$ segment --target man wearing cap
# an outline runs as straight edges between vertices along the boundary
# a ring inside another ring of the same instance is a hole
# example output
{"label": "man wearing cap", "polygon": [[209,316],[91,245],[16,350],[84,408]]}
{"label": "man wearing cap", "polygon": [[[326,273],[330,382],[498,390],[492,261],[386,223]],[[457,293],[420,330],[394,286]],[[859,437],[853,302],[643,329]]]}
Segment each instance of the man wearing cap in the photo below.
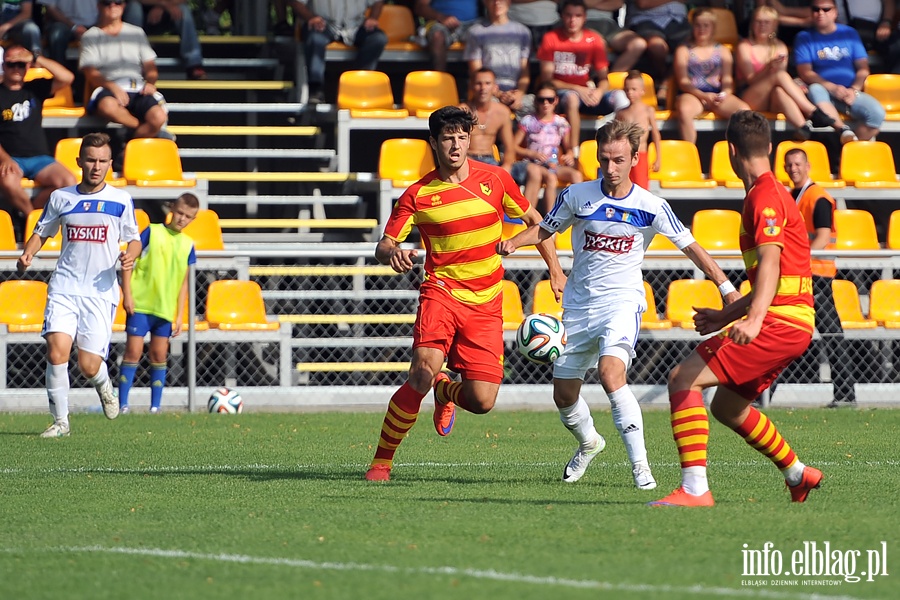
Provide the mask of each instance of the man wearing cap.
{"label": "man wearing cap", "polygon": [[[0,86],[0,182],[0,191],[11,207],[27,216],[33,208],[42,208],[53,190],[75,184],[76,180],[73,174],[51,156],[42,127],[42,108],[44,100],[52,96],[60,89],[71,84],[74,79],[74,74],[59,63],[44,56],[34,56],[31,51],[20,45],[15,45],[8,47],[3,58],[4,77]],[[25,74],[30,67],[39,67],[45,69],[52,75],[52,79],[38,78],[25,83]],[[41,190],[32,200],[31,195],[23,189],[22,178],[32,179]]]}

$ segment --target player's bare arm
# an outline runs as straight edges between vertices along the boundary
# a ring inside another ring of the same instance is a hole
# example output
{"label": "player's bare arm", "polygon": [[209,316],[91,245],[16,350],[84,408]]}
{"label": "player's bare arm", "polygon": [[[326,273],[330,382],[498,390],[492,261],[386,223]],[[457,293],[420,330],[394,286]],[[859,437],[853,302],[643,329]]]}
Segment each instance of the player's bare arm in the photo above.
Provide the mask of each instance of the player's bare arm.
{"label": "player's bare arm", "polygon": [[22,254],[17,261],[17,272],[20,274],[24,273],[31,265],[34,258],[37,253],[49,237],[42,237],[37,234],[32,234],[24,246]]}
{"label": "player's bare arm", "polygon": [[746,319],[735,324],[731,329],[730,336],[736,343],[744,345],[753,341],[759,333],[765,316],[775,296],[780,276],[780,265],[781,247],[774,244],[766,244],[757,247],[758,263],[754,292],[750,297],[750,303]]}
{"label": "player's bare arm", "polygon": [[712,257],[696,242],[694,242],[682,249],[682,252],[699,268],[703,271],[707,278],[715,282],[723,293],[723,297],[726,304],[730,304],[740,299],[741,295],[728,280],[724,273]]}
{"label": "player's bare arm", "polygon": [[414,249],[409,250],[400,248],[399,242],[387,236],[383,236],[376,247],[375,257],[381,264],[390,265],[393,270],[398,273],[405,273],[410,271],[413,266],[413,261],[418,255],[418,251]]}
{"label": "player's bare arm", "polygon": [[752,299],[752,295],[742,297],[738,300],[729,304],[722,309],[716,309],[708,307],[692,307],[695,311],[694,320],[695,326],[695,330],[702,335],[714,333],[723,329],[735,321],[744,317]]}
{"label": "player's bare arm", "polygon": [[551,288],[557,301],[561,300],[563,290],[566,284],[567,278],[564,273],[558,259],[555,246],[555,242],[552,238],[553,234],[538,225],[542,220],[541,214],[533,207],[530,207],[522,219],[530,228],[534,227],[538,229],[538,233],[539,239],[536,246],[543,259],[548,267],[550,278]]}

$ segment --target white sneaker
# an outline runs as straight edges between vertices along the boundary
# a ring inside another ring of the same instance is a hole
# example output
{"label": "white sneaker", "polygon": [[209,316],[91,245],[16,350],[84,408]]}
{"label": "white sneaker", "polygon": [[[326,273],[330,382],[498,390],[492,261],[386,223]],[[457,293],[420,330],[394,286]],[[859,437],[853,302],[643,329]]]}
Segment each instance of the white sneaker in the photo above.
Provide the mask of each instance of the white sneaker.
{"label": "white sneaker", "polygon": [[70,428],[68,422],[55,422],[50,426],[41,434],[40,438],[52,438],[65,437],[70,435]]}
{"label": "white sneaker", "polygon": [[633,466],[633,475],[635,484],[638,489],[645,490],[652,490],[656,488],[657,484],[651,472],[649,464],[645,463],[639,463]]}
{"label": "white sneaker", "polygon": [[858,141],[858,137],[850,127],[846,126],[841,130],[840,140],[841,144],[845,144],[854,141]]}
{"label": "white sneaker", "polygon": [[605,440],[601,434],[593,449],[583,450],[580,446],[576,450],[572,458],[565,467],[562,479],[565,482],[572,483],[576,482],[583,476],[592,460],[604,450],[606,445]]}
{"label": "white sneaker", "polygon": [[149,410],[150,414],[159,414],[160,412],[160,408],[158,407],[151,407]]}
{"label": "white sneaker", "polygon": [[108,379],[104,386],[97,391],[100,398],[104,414],[109,419],[115,419],[119,414],[119,403],[113,387],[111,381]]}

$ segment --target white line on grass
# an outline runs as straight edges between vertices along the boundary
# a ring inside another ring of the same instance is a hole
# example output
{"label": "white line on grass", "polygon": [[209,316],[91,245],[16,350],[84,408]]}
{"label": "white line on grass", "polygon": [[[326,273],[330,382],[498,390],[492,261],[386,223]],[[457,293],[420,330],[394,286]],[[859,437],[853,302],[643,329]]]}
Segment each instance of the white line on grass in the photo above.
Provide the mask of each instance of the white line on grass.
{"label": "white line on grass", "polygon": [[[610,591],[663,594],[668,593],[683,593],[708,596],[745,598],[761,598],[779,600],[863,600],[854,596],[792,593],[753,589],[710,587],[700,585],[684,586],[615,583],[600,581],[538,576],[516,573],[507,573],[490,570],[464,569],[453,567],[399,567],[392,565],[383,565],[346,562],[318,562],[301,559],[259,557],[231,554],[210,554],[177,550],[145,548],[85,546],[81,547],[63,547],[38,549],[38,551],[58,553],[100,553],[145,556],[281,566],[317,570],[358,571],[397,573],[412,575],[439,575],[568,588],[595,589]],[[22,549],[4,548],[0,552],[7,553],[25,553]]]}
{"label": "white line on grass", "polygon": [[[369,463],[270,464],[261,464],[256,463],[244,465],[187,465],[132,467],[57,467],[45,469],[6,468],[0,469],[0,474],[13,474],[25,472],[50,473],[110,473],[125,474],[210,472],[223,471],[227,472],[248,471],[335,469],[343,468],[354,469],[365,469]],[[432,468],[506,467],[525,468],[557,467],[560,462],[460,462],[456,463],[423,461],[415,462],[396,463],[394,467],[409,468],[421,467]],[[846,466],[875,468],[900,466],[900,460],[856,461],[844,460],[842,461],[813,461],[805,464],[820,467]],[[713,461],[709,464],[715,467],[739,468],[769,466],[772,462],[765,460],[730,461]],[[592,469],[603,468],[611,468],[618,469],[624,466],[631,466],[625,461],[596,461],[592,463]],[[653,467],[666,468],[679,468],[681,463],[673,462],[653,462]]]}

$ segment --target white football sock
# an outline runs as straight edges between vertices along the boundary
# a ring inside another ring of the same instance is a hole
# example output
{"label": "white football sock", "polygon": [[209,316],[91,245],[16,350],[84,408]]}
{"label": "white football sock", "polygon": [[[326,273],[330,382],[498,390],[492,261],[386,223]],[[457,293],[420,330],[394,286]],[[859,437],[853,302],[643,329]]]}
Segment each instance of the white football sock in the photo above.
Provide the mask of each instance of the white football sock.
{"label": "white football sock", "polygon": [[647,455],[644,437],[642,413],[639,403],[629,387],[626,385],[608,395],[612,408],[612,414],[614,425],[619,432],[625,446],[629,460],[634,465],[638,463],[647,463]]}
{"label": "white football sock", "polygon": [[583,449],[588,449],[593,448],[600,438],[600,434],[595,429],[589,406],[579,393],[577,401],[571,406],[563,408],[559,408],[560,417],[561,421],[566,428],[570,430]]}
{"label": "white football sock", "polygon": [[89,383],[94,386],[96,390],[100,391],[109,379],[107,365],[105,361],[100,361],[100,367],[96,375],[88,379]]}
{"label": "white football sock", "polygon": [[49,402],[49,409],[56,422],[61,422],[68,423],[68,403],[69,385],[68,363],[53,365],[48,362],[46,368],[45,374],[46,386]]}
{"label": "white football sock", "polygon": [[798,458],[793,465],[782,470],[782,472],[788,484],[792,486],[796,486],[801,482],[805,466]]}
{"label": "white football sock", "polygon": [[682,467],[682,486],[687,493],[691,495],[698,496],[703,494],[709,491],[707,476],[707,468],[702,466]]}

